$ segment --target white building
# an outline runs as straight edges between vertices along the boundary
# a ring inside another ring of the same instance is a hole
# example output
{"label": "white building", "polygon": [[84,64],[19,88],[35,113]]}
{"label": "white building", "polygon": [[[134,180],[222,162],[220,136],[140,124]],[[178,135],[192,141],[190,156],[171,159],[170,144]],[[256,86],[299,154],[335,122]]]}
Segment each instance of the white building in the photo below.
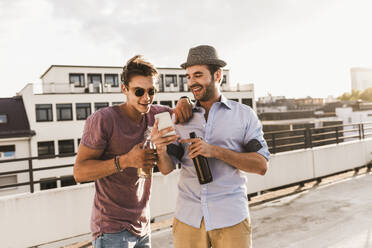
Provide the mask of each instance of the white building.
{"label": "white building", "polygon": [[350,69],[351,81],[351,86],[352,90],[358,90],[361,92],[370,87],[372,87],[372,68],[352,68]]}
{"label": "white building", "polygon": [[[34,133],[30,128],[23,102],[21,97],[13,97],[11,98],[0,98],[0,186],[15,184],[26,181],[30,178],[27,173],[21,173],[1,174],[2,173],[27,169],[28,167],[28,161],[20,161],[9,163],[1,163],[5,160],[18,158],[31,157],[30,142]],[[17,193],[30,190],[28,186],[13,186],[15,187],[0,189],[0,195]]]}
{"label": "white building", "polygon": [[[41,168],[49,166],[73,164],[76,157],[71,155],[77,151],[86,118],[93,112],[100,108],[119,104],[125,101],[125,96],[121,91],[120,82],[122,67],[51,65],[41,77],[42,83],[42,94],[34,94],[32,83],[27,85],[17,94],[23,99],[30,127],[37,134],[29,138],[29,154],[18,155],[22,157],[36,157],[45,156],[45,158],[33,160],[33,168]],[[154,103],[175,107],[178,99],[182,96],[186,95],[193,99],[192,93],[188,91],[185,70],[176,68],[158,68],[160,75],[158,86],[160,92],[154,97]],[[34,172],[34,181],[43,180],[48,180],[35,185],[35,190],[45,189],[71,185],[75,183],[72,174],[72,167],[50,170],[38,171]],[[253,84],[231,87],[230,81],[229,70],[223,70],[224,75],[221,89],[226,97],[255,108]],[[61,155],[56,158],[46,158],[48,156]],[[28,191],[27,187],[20,192]],[[17,154],[14,158],[19,158]]]}
{"label": "white building", "polygon": [[350,138],[345,140],[349,141],[347,140],[352,140],[359,139],[359,123],[363,123],[365,129],[366,128],[371,128],[372,122],[372,104],[370,103],[357,103],[355,106],[351,107],[346,107],[336,108],[335,110],[337,118],[341,119],[343,121],[343,125],[349,125],[344,127],[344,130],[350,130],[345,133],[345,135],[350,136],[354,136],[357,138]]}

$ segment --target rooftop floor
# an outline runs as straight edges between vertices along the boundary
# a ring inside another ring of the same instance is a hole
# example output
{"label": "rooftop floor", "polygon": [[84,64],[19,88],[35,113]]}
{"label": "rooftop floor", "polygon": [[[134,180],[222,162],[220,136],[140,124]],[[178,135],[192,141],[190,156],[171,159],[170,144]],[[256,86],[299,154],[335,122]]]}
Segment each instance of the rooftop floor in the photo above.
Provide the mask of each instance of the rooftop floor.
{"label": "rooftop floor", "polygon": [[[251,216],[253,227],[253,244],[255,248],[298,248],[296,247],[305,248],[368,248],[372,247],[372,174],[368,173],[336,182],[330,183],[313,187],[300,193],[262,204],[250,207]],[[153,232],[152,238],[153,248],[169,248],[173,247],[172,236],[170,228],[157,232]]]}
{"label": "rooftop floor", "polygon": [[[320,184],[313,182],[306,184],[302,187],[297,186],[267,193],[252,199],[250,209],[253,228],[253,244],[255,248],[308,248],[372,248],[372,173],[365,171],[359,174],[352,172],[324,179]],[[171,218],[157,225],[152,223],[152,248],[173,248],[172,232],[170,226]],[[289,196],[279,197],[284,194],[289,194]]]}

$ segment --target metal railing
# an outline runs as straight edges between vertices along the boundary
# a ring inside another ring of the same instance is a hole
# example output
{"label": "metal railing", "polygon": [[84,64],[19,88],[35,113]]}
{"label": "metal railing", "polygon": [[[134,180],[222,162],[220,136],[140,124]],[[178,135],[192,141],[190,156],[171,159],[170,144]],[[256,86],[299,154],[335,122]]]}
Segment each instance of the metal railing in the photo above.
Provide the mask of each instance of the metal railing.
{"label": "metal railing", "polygon": [[41,183],[54,182],[62,179],[61,178],[45,179],[34,181],[34,172],[39,171],[47,170],[64,168],[73,166],[73,164],[60,165],[43,167],[38,168],[34,168],[33,163],[34,160],[38,160],[51,159],[59,157],[68,157],[75,156],[77,153],[69,153],[71,154],[50,155],[46,156],[32,157],[13,159],[0,160],[0,169],[2,164],[7,163],[11,163],[24,161],[28,161],[28,169],[22,169],[3,172],[0,172],[0,176],[12,175],[16,174],[25,173],[29,173],[29,181],[14,184],[0,185],[0,189],[17,187],[20,186],[24,186],[29,185],[31,194],[35,191],[34,188],[34,184]]}
{"label": "metal railing", "polygon": [[342,125],[335,125],[316,128],[306,128],[290,130],[269,132],[265,132],[264,136],[266,141],[268,144],[270,152],[274,154],[280,152],[292,150],[310,148],[330,144],[336,144],[348,141],[356,140],[360,140],[372,135],[372,122],[364,122],[366,123],[361,123]]}
{"label": "metal railing", "polygon": [[[354,124],[329,126],[318,128],[307,128],[291,130],[271,132],[266,132],[264,135],[269,147],[270,152],[274,154],[280,152],[315,147],[330,144],[335,144],[355,140],[360,140],[372,135],[372,122],[367,123],[360,123]],[[1,176],[12,175],[22,173],[28,173],[29,180],[25,182],[5,185],[0,185],[0,189],[10,188],[28,185],[31,193],[35,191],[34,185],[40,183],[56,182],[63,179],[60,177],[52,178],[48,179],[34,180],[34,172],[72,167],[74,164],[69,164],[34,168],[34,160],[40,160],[51,159],[59,157],[68,157],[75,156],[76,152],[70,154],[66,154],[46,156],[32,157],[14,159],[0,160],[0,171],[1,171],[1,165],[11,163],[23,161],[27,161],[28,163],[27,169],[12,170],[13,171],[0,172],[0,178]]]}

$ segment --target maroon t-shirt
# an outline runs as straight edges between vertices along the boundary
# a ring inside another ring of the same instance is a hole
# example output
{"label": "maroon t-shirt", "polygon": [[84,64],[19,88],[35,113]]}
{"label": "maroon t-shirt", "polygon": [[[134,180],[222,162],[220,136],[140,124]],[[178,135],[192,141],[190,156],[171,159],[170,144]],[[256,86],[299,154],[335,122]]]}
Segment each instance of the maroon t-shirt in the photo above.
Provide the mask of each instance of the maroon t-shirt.
{"label": "maroon t-shirt", "polygon": [[[137,168],[128,167],[124,171],[96,180],[95,183],[95,194],[91,220],[91,231],[94,239],[105,233],[112,233],[119,232],[125,229],[138,236],[142,236],[149,232],[150,228],[149,221],[150,215],[149,202],[151,183],[151,178],[146,179],[137,177]],[[92,114],[86,121],[82,138],[81,143],[90,148],[95,149],[103,149],[102,160],[112,159],[115,155],[128,153],[136,144],[142,142],[143,138],[144,132],[148,126],[153,126],[154,122],[154,115],[161,112],[172,111],[167,107],[156,105],[152,105],[150,111],[142,119],[141,123],[137,124],[123,114],[118,105],[110,107],[103,108]]]}

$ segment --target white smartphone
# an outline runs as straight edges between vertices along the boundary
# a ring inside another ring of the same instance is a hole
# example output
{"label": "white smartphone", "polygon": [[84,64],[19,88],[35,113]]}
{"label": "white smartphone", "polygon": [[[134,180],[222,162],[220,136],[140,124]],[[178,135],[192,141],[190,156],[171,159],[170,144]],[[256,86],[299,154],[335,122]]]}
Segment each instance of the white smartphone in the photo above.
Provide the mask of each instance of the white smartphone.
{"label": "white smartphone", "polygon": [[[159,120],[158,121],[158,129],[159,131],[168,127],[173,127],[173,123],[171,119],[170,113],[168,112],[164,112],[154,115],[155,119]],[[163,136],[164,137],[174,135],[176,135],[176,132],[174,131],[172,131]]]}

